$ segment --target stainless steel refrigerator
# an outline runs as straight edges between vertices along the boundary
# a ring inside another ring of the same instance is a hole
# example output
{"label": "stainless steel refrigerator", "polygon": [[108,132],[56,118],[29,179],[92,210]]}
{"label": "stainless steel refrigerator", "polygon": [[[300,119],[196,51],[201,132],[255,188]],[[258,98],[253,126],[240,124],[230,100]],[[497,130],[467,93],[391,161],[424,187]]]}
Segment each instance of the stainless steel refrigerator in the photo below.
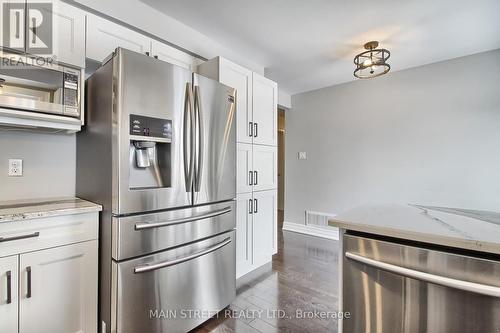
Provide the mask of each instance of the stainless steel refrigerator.
{"label": "stainless steel refrigerator", "polygon": [[185,332],[195,327],[229,304],[235,297],[235,224],[236,168],[235,90],[187,70],[148,56],[119,48],[87,81],[86,127],[77,136],[77,196],[103,204],[104,208],[100,223],[100,247],[99,302],[100,332],[134,333],[139,332]]}

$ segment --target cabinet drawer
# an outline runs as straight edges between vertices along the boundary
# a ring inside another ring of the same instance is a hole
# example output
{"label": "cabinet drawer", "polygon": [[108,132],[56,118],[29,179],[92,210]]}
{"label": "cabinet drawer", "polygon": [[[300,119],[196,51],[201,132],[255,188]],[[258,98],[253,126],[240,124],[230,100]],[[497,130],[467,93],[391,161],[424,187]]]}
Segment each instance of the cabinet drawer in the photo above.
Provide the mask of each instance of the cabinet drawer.
{"label": "cabinet drawer", "polygon": [[98,238],[98,212],[62,216],[50,217],[29,220],[0,223],[0,255],[1,257],[53,247],[79,242],[96,239]]}

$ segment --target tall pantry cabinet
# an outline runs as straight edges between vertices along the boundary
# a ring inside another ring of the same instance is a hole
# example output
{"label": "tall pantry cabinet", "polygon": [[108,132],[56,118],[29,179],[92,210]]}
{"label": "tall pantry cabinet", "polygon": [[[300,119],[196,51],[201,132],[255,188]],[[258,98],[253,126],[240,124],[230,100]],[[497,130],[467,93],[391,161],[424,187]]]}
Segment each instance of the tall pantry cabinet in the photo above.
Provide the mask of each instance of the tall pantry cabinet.
{"label": "tall pantry cabinet", "polygon": [[238,278],[271,261],[277,249],[277,84],[270,80],[239,65],[233,63],[221,57],[217,57],[198,66],[198,73],[216,80],[237,90],[236,96],[237,124],[237,201],[236,242],[236,274]]}

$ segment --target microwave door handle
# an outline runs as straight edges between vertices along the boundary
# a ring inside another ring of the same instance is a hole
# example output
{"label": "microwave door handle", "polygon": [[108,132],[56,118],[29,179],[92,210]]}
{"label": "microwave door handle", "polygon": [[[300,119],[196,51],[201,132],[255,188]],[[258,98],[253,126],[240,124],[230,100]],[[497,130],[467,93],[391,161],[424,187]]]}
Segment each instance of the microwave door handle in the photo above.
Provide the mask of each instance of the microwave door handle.
{"label": "microwave door handle", "polygon": [[489,296],[500,298],[500,287],[460,280],[424,272],[403,267],[368,258],[360,255],[349,252],[345,252],[345,256],[349,259],[379,269],[399,275],[422,281],[456,289]]}
{"label": "microwave door handle", "polygon": [[164,261],[137,267],[134,268],[134,273],[143,273],[175,265],[188,261],[192,260],[215,251],[231,243],[232,241],[230,237],[229,237],[214,245],[203,250],[184,257],[172,260]]}
{"label": "microwave door handle", "polygon": [[199,193],[201,186],[202,174],[203,170],[204,154],[205,145],[204,138],[204,131],[203,112],[201,102],[200,87],[195,85],[194,90],[194,96],[195,110],[198,127],[198,157],[196,174],[195,178],[196,180],[195,187],[195,191]]}

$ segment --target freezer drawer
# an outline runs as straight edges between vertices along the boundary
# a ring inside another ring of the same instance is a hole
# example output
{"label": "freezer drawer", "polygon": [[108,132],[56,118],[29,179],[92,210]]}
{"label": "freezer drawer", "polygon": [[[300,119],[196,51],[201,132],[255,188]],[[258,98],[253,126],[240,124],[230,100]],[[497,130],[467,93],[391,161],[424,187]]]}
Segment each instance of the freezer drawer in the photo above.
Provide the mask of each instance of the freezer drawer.
{"label": "freezer drawer", "polygon": [[200,324],[231,303],[235,297],[235,232],[231,231],[218,236],[177,248],[152,255],[119,263],[113,262],[114,280],[117,284],[115,289],[116,305],[116,327],[118,333],[129,333],[146,332],[150,333],[179,332],[186,332]]}
{"label": "freezer drawer", "polygon": [[345,234],[344,238],[343,279],[343,311],[350,312],[351,318],[343,321],[344,332],[497,332],[500,328],[500,261],[490,260],[436,250],[415,247],[387,241],[378,240]]}
{"label": "freezer drawer", "polygon": [[124,217],[112,217],[112,257],[116,260],[121,260],[163,250],[231,230],[235,228],[235,200],[221,203],[175,210],[156,213]]}

